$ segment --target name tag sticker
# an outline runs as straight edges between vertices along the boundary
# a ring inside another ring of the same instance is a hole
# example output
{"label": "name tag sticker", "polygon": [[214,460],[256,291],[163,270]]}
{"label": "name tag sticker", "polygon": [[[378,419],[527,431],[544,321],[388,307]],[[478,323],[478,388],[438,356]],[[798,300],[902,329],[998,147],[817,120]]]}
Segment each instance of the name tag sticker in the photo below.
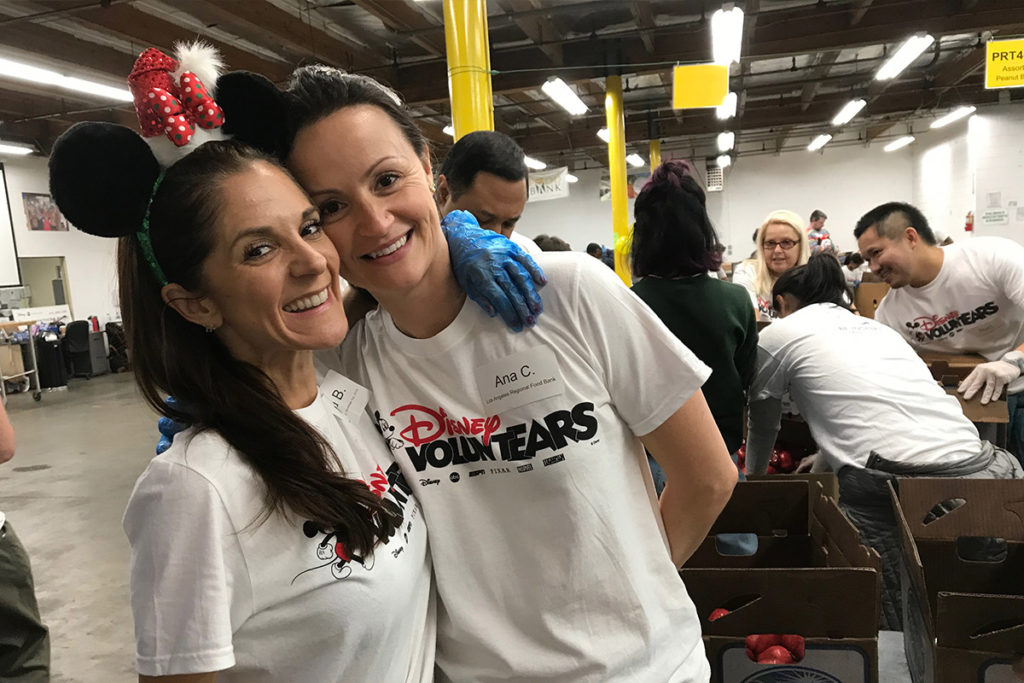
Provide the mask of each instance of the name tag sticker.
{"label": "name tag sticker", "polygon": [[498,413],[550,397],[563,394],[565,390],[565,384],[554,353],[550,348],[541,346],[500,359],[477,368],[475,374],[483,406],[486,412],[491,414]]}
{"label": "name tag sticker", "polygon": [[321,394],[328,400],[337,416],[351,419],[363,411],[368,403],[369,393],[367,389],[333,370],[329,370],[319,388]]}

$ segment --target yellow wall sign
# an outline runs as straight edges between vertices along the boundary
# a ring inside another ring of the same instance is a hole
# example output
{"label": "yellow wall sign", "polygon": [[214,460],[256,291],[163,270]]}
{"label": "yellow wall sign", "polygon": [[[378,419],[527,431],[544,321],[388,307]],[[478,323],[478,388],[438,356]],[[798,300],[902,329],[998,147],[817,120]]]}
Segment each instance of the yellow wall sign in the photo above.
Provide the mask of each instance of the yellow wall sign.
{"label": "yellow wall sign", "polygon": [[985,87],[989,89],[1015,87],[1024,87],[1024,39],[1012,39],[1010,40],[995,40],[986,42],[986,64]]}
{"label": "yellow wall sign", "polygon": [[729,69],[727,65],[718,64],[676,65],[673,72],[673,109],[717,107],[722,104],[728,92]]}

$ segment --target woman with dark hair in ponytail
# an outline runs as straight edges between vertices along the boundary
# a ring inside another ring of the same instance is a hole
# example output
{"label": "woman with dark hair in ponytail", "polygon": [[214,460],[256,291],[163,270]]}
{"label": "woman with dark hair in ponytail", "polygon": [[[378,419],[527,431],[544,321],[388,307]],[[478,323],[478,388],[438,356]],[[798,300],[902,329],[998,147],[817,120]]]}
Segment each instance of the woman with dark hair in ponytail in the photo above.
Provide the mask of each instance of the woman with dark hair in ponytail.
{"label": "woman with dark hair in ponytail", "polygon": [[[139,477],[122,520],[132,548],[130,580],[140,681],[223,682],[432,681],[436,616],[426,532],[421,509],[364,409],[367,395],[345,378],[330,373],[318,389],[313,350],[337,347],[349,327],[339,298],[339,258],[310,199],[276,160],[234,141],[218,140],[195,146],[183,141],[192,120],[180,115],[146,140],[127,128],[101,123],[77,123],[57,141],[50,159],[51,190],[60,209],[77,227],[94,235],[119,238],[118,267],[121,306],[138,384],[145,400],[158,413],[192,423]],[[199,77],[186,69],[180,92],[186,105]],[[152,49],[136,65],[151,66],[171,59]],[[150,99],[167,102],[168,90],[154,86]],[[203,102],[204,115],[215,118],[217,104]],[[184,142],[176,153],[164,131]],[[166,394],[176,396],[176,405],[164,404]]]}
{"label": "woman with dark hair in ponytail", "polygon": [[[705,194],[692,165],[684,161],[667,161],[657,168],[636,199],[632,252],[632,273],[638,280],[632,288],[679,339],[712,369],[712,374],[702,388],[709,407],[730,453],[735,453],[743,442],[743,410],[756,359],[757,335],[755,316],[744,288],[708,276],[720,268],[722,258],[719,240],[705,209]],[[664,484],[664,476],[656,462],[651,466],[660,489]]]}
{"label": "woman with dark hair in ponytail", "polygon": [[947,394],[933,379],[926,365],[896,331],[871,319],[855,315],[847,308],[845,279],[837,259],[829,254],[821,254],[779,276],[771,295],[781,318],[760,332],[758,366],[750,390],[746,472],[764,474],[779,427],[782,396],[788,391],[809,426],[825,465],[838,473],[841,506],[869,545],[879,551],[883,561],[883,629],[901,630],[901,619],[896,528],[888,500],[888,480],[910,476],[989,478],[1021,478],[1021,466],[1008,452],[980,439],[974,425],[965,417],[956,398]]}

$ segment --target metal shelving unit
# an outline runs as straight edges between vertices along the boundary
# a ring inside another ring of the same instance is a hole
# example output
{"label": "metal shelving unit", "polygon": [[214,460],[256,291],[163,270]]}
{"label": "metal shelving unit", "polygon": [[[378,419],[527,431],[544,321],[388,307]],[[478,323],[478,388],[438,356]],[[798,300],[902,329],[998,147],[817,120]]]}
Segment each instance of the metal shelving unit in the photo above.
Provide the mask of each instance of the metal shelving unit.
{"label": "metal shelving unit", "polygon": [[[0,399],[5,406],[7,401],[6,381],[16,379],[28,377],[29,381],[29,386],[35,401],[41,401],[41,386],[39,377],[37,357],[34,338],[30,334],[28,341],[30,367],[20,373],[8,376],[0,373]],[[30,331],[34,322],[29,321],[17,323],[19,326],[26,325]],[[14,346],[21,346],[20,342],[15,344],[8,344]],[[8,323],[5,325],[10,325],[13,323]]]}

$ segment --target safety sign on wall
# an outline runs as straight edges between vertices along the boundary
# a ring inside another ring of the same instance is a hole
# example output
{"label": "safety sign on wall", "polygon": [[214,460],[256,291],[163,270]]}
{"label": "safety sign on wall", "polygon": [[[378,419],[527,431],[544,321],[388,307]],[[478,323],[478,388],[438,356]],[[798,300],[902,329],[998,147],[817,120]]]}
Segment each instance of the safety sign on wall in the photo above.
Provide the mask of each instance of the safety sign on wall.
{"label": "safety sign on wall", "polygon": [[985,88],[990,89],[1016,87],[1024,87],[1024,39],[1011,39],[1009,40],[994,40],[986,42],[986,65]]}

